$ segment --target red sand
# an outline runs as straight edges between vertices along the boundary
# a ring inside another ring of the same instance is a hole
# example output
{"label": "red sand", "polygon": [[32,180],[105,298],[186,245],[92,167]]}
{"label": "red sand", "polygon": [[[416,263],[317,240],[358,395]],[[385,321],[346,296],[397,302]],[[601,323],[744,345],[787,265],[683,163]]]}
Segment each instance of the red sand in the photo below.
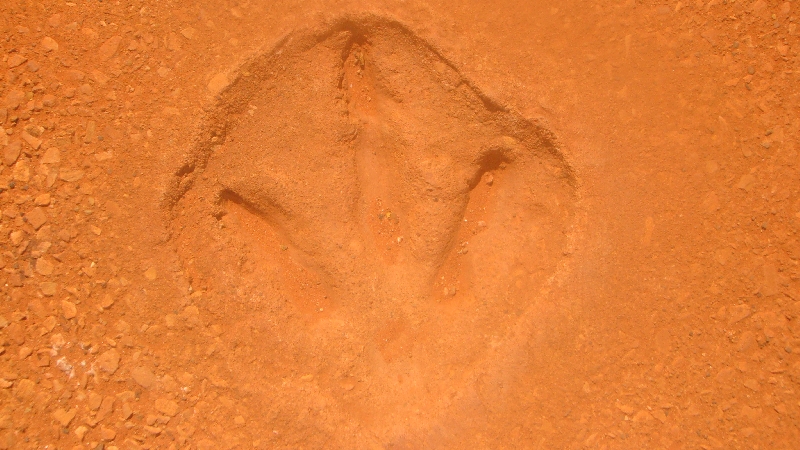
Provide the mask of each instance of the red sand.
{"label": "red sand", "polygon": [[749,0],[603,3],[358,1],[350,2],[40,2],[12,0],[0,6],[2,165],[0,180],[3,299],[0,303],[0,448],[69,449],[323,449],[797,448],[800,422],[800,180],[798,169],[798,43],[795,4]]}

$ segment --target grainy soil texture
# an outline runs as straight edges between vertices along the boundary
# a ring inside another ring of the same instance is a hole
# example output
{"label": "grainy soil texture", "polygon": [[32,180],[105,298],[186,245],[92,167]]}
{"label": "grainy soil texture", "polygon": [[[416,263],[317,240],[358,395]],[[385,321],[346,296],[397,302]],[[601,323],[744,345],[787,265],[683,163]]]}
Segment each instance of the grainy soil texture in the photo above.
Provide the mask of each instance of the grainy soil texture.
{"label": "grainy soil texture", "polygon": [[612,1],[348,0],[2,0],[0,15],[0,449],[122,450],[157,449],[800,449],[800,38],[800,2],[763,0],[616,0]]}

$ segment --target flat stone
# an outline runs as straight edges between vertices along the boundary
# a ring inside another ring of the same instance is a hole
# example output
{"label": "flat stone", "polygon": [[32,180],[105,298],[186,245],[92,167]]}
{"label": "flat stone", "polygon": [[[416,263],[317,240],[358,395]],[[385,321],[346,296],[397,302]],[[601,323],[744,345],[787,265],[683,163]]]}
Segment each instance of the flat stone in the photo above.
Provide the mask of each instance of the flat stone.
{"label": "flat stone", "polygon": [[63,316],[68,320],[76,317],[77,313],[77,309],[76,304],[67,300],[63,300],[61,303]]}
{"label": "flat stone", "polygon": [[51,202],[51,195],[48,193],[44,193],[39,195],[34,199],[34,204],[38,206],[48,206]]}
{"label": "flat stone", "polygon": [[10,324],[7,328],[6,332],[7,337],[14,343],[18,345],[22,345],[26,339],[25,333],[25,329],[18,323],[15,322]]}
{"label": "flat stone", "polygon": [[13,54],[15,55],[10,56],[7,61],[8,68],[13,68],[17,67],[21,65],[27,61],[27,58],[24,57],[18,54]]}
{"label": "flat stone", "polygon": [[98,50],[98,56],[101,61],[106,61],[115,55],[118,50],[120,43],[122,39],[120,36],[115,36],[110,38],[103,43]]}
{"label": "flat stone", "polygon": [[91,143],[95,141],[97,136],[96,127],[96,121],[88,121],[84,138],[84,143]]}
{"label": "flat stone", "polygon": [[119,366],[120,356],[116,349],[111,349],[101,354],[97,359],[97,362],[100,369],[110,374],[112,374],[116,372]]}
{"label": "flat stone", "polygon": [[147,389],[153,387],[157,380],[156,376],[149,369],[142,367],[134,367],[130,372],[132,379],[138,384],[143,387]]}
{"label": "flat stone", "polygon": [[155,402],[155,408],[160,412],[170,417],[174,417],[177,413],[179,409],[179,405],[175,401],[167,399],[157,399]]}
{"label": "flat stone", "polygon": [[54,95],[50,94],[47,94],[43,96],[42,101],[42,106],[47,107],[52,107],[56,105],[57,103],[57,99]]}
{"label": "flat stone", "polygon": [[99,84],[101,85],[105,85],[110,79],[111,78],[98,70],[93,70],[91,73],[92,78]]}
{"label": "flat stone", "polygon": [[116,436],[116,432],[114,429],[108,428],[104,426],[101,426],[100,431],[100,435],[102,440],[106,441],[110,441],[114,440]]}
{"label": "flat stone", "polygon": [[110,416],[113,411],[116,400],[115,396],[105,396],[102,400],[97,413],[94,420],[98,423]]}
{"label": "flat stone", "polygon": [[61,23],[62,18],[61,14],[53,14],[47,21],[48,25],[55,28],[59,27]]}
{"label": "flat stone", "polygon": [[24,346],[19,349],[18,356],[20,360],[21,360],[25,359],[31,355],[33,351],[30,347]]}
{"label": "flat stone", "polygon": [[44,210],[40,207],[34,208],[25,215],[27,221],[33,228],[37,230],[48,221],[48,217]]}
{"label": "flat stone", "polygon": [[46,52],[56,51],[59,49],[59,45],[55,40],[48,36],[47,36],[42,39],[42,47]]}
{"label": "flat stone", "polygon": [[635,410],[632,406],[621,404],[620,405],[619,403],[615,405],[619,410],[625,414],[629,415],[633,413]]}
{"label": "flat stone", "polygon": [[67,427],[76,415],[76,410],[74,409],[67,411],[63,409],[58,409],[52,415],[55,420],[63,427]]}
{"label": "flat stone", "polygon": [[30,167],[27,160],[23,159],[18,161],[14,166],[12,173],[14,180],[19,181],[23,183],[27,183],[30,179],[31,175],[30,171]]}
{"label": "flat stone", "polygon": [[6,95],[5,102],[5,106],[9,109],[17,109],[22,103],[25,99],[25,93],[19,90],[10,90]]}
{"label": "flat stone", "polygon": [[219,73],[212,78],[209,82],[207,86],[208,90],[214,95],[221,93],[228,85],[229,81],[226,73]]}
{"label": "flat stone", "polygon": [[83,178],[84,172],[80,170],[76,169],[65,169],[59,171],[59,179],[66,182],[74,182],[78,181]]}
{"label": "flat stone", "polygon": [[85,435],[89,429],[85,426],[80,426],[75,429],[74,433],[80,442],[81,441],[82,441]]}
{"label": "flat stone", "polygon": [[758,392],[760,389],[760,385],[757,380],[753,379],[748,379],[743,383],[746,388],[753,390],[751,391]]}
{"label": "flat stone", "polygon": [[55,147],[51,147],[45,151],[44,155],[40,161],[41,164],[55,164],[60,163],[60,150]]}
{"label": "flat stone", "polygon": [[729,319],[728,324],[731,325],[740,321],[750,316],[752,313],[750,306],[746,304],[739,304],[741,305],[736,305],[729,308],[728,309],[730,315]]}
{"label": "flat stone", "polygon": [[35,391],[36,384],[32,381],[28,379],[20,379],[16,384],[14,391],[14,395],[19,398],[25,400],[30,399],[34,395]]}
{"label": "flat stone", "polygon": [[187,39],[191,40],[195,37],[196,33],[195,29],[191,27],[188,27],[181,30],[181,34]]}
{"label": "flat stone", "polygon": [[748,192],[750,191],[757,180],[753,175],[749,174],[745,174],[740,178],[739,182],[736,186],[740,189],[744,190]]}
{"label": "flat stone", "polygon": [[3,163],[7,166],[11,166],[16,163],[21,153],[21,143],[17,141],[8,144],[5,148],[3,154]]}
{"label": "flat stone", "polygon": [[36,272],[42,275],[46,276],[50,276],[53,272],[55,267],[53,263],[44,258],[39,258],[36,262]]}

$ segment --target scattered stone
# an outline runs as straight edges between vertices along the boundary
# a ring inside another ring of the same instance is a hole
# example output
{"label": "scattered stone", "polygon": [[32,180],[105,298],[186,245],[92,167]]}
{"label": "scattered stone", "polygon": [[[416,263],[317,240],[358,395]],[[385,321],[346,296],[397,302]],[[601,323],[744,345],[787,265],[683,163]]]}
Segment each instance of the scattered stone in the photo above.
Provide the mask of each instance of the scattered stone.
{"label": "scattered stone", "polygon": [[9,325],[6,330],[7,336],[11,341],[17,345],[22,345],[25,341],[26,337],[24,328],[18,323],[14,322]]}
{"label": "scattered stone", "polygon": [[55,106],[57,102],[57,98],[53,95],[51,94],[47,94],[43,96],[42,101],[42,106],[47,107],[51,107]]}
{"label": "scattered stone", "polygon": [[634,414],[632,413],[636,410],[634,408],[628,405],[625,405],[617,403],[615,406],[622,412],[627,415]]}
{"label": "scattered stone", "polygon": [[42,43],[42,47],[46,52],[56,51],[59,49],[59,45],[55,40],[48,36],[47,36],[43,38]]}
{"label": "scattered stone", "polygon": [[175,329],[177,326],[178,316],[174,314],[167,314],[165,317],[165,323],[167,328],[170,329]]}
{"label": "scattered stone", "polygon": [[52,331],[57,323],[57,319],[53,316],[48,316],[42,324],[43,328],[47,333],[52,332]]}
{"label": "scattered stone", "polygon": [[98,51],[98,56],[101,61],[106,61],[115,55],[118,50],[120,43],[122,39],[120,36],[114,36],[105,41],[100,47]]}
{"label": "scattered stone", "polygon": [[40,207],[35,207],[25,215],[25,218],[32,227],[37,230],[48,221],[48,217],[44,210]]}
{"label": "scattered stone", "polygon": [[110,428],[104,427],[106,426],[101,426],[100,429],[100,435],[102,440],[107,441],[111,441],[115,439],[116,435],[116,431]]}
{"label": "scattered stone", "polygon": [[112,349],[103,353],[97,358],[97,362],[100,369],[110,374],[114,374],[117,370],[119,366],[120,356],[116,349]]}
{"label": "scattered stone", "polygon": [[40,161],[41,164],[55,164],[60,163],[60,150],[55,147],[51,147],[45,151],[44,155]]}
{"label": "scattered stone", "polygon": [[167,399],[157,399],[155,402],[155,408],[160,412],[170,417],[174,417],[177,413],[179,409],[179,405],[175,401]]}
{"label": "scattered stone", "polygon": [[181,50],[182,43],[180,39],[176,33],[170,33],[168,37],[168,41],[167,48],[171,51],[177,51]]}
{"label": "scattered stone", "polygon": [[756,181],[756,178],[751,174],[744,174],[740,179],[739,183],[737,184],[737,188],[750,192],[752,188]]}
{"label": "scattered stone", "polygon": [[12,172],[14,180],[19,181],[23,183],[27,183],[30,179],[31,174],[29,165],[27,159],[22,159],[15,164]]}
{"label": "scattered stone", "polygon": [[99,409],[103,399],[100,395],[94,392],[90,392],[88,396],[87,406],[90,410],[95,411]]}
{"label": "scattered stone", "polygon": [[22,139],[35,150],[38,150],[41,146],[43,140],[36,138],[38,137],[33,136],[26,131],[23,131],[21,134]]}
{"label": "scattered stone", "polygon": [[8,58],[7,63],[8,68],[13,68],[17,67],[21,65],[27,61],[27,58],[24,57],[18,54],[14,54]]}
{"label": "scattered stone", "polygon": [[124,402],[122,407],[121,416],[122,420],[126,420],[130,418],[133,414],[133,411],[129,404],[130,403]]}
{"label": "scattered stone", "polygon": [[99,84],[101,85],[105,85],[110,79],[111,78],[98,70],[93,70],[91,73],[92,78]]}
{"label": "scattered stone", "polygon": [[728,309],[730,314],[728,324],[731,325],[740,321],[750,316],[752,313],[750,306],[746,304],[742,304],[733,306]]}
{"label": "scattered stone", "polygon": [[84,143],[93,143],[96,139],[96,121],[88,121],[86,128],[86,131],[84,139]]}
{"label": "scattered stone", "polygon": [[83,440],[85,435],[88,430],[88,427],[84,426],[80,426],[75,429],[74,433],[80,442],[81,441]]}
{"label": "scattered stone", "polygon": [[32,349],[29,347],[24,346],[19,349],[18,355],[20,360],[26,359],[28,357],[32,354]]}
{"label": "scattered stone", "polygon": [[226,73],[219,73],[212,78],[209,82],[207,87],[210,92],[214,95],[221,93],[228,85],[229,81]]}
{"label": "scattered stone", "polygon": [[34,200],[34,204],[38,206],[47,206],[49,205],[51,201],[51,197],[50,193],[45,193],[38,195]]}
{"label": "scattered stone", "polygon": [[45,130],[44,127],[39,126],[32,124],[28,124],[24,129],[25,132],[36,138],[41,137]]}
{"label": "scattered stone", "polygon": [[652,420],[653,418],[652,414],[646,410],[642,409],[632,418],[633,422],[648,422]]}
{"label": "scattered stone", "polygon": [[96,424],[102,421],[106,418],[110,416],[113,411],[114,404],[117,399],[113,396],[107,396],[103,398],[95,418]]}
{"label": "scattered stone", "polygon": [[181,30],[181,34],[187,39],[191,40],[195,37],[196,33],[195,29],[191,27],[188,27]]}
{"label": "scattered stone", "polygon": [[16,383],[16,386],[14,390],[14,395],[21,399],[30,399],[35,392],[35,383],[28,379],[22,379]]}
{"label": "scattered stone", "polygon": [[157,272],[155,268],[151,267],[145,271],[144,274],[145,278],[151,281],[155,280],[157,277]]}
{"label": "scattered stone", "polygon": [[80,170],[76,169],[65,169],[59,171],[59,179],[66,182],[74,182],[78,181],[83,178],[84,172]]}
{"label": "scattered stone", "polygon": [[63,409],[59,409],[54,412],[52,416],[63,427],[67,427],[76,415],[77,410],[73,408],[69,412]]}
{"label": "scattered stone", "polygon": [[138,384],[146,389],[153,387],[157,380],[155,375],[149,369],[142,367],[134,367],[130,372],[132,379]]}
{"label": "scattered stone", "polygon": [[79,82],[84,80],[85,78],[85,73],[79,70],[71,69],[66,72],[66,78],[71,81],[74,81]]}
{"label": "scattered stone", "polygon": [[22,103],[25,99],[25,93],[19,90],[10,90],[6,96],[5,101],[5,106],[9,109],[13,110],[18,108]]}
{"label": "scattered stone", "polygon": [[39,258],[36,262],[36,271],[40,274],[44,276],[49,276],[53,274],[54,268],[54,264],[44,258]]}
{"label": "scattered stone", "polygon": [[53,14],[47,21],[48,25],[54,28],[56,28],[60,26],[62,17],[61,14]]}
{"label": "scattered stone", "polygon": [[156,436],[160,435],[162,431],[161,428],[156,427],[148,425],[143,426],[144,430],[153,435]]}
{"label": "scattered stone", "polygon": [[114,300],[112,296],[110,294],[106,294],[102,299],[100,303],[100,306],[104,309],[109,309],[114,304]]}
{"label": "scattered stone", "polygon": [[21,143],[17,141],[9,144],[5,147],[3,155],[3,163],[7,166],[11,166],[15,164],[20,155],[21,151]]}
{"label": "scattered stone", "polygon": [[760,390],[760,386],[758,382],[754,379],[748,379],[743,383],[746,388],[753,390],[751,391],[757,392]]}
{"label": "scattered stone", "polygon": [[726,385],[730,383],[733,379],[735,373],[733,368],[728,367],[721,369],[715,378],[717,382],[721,384]]}
{"label": "scattered stone", "polygon": [[67,300],[63,300],[61,303],[63,316],[68,320],[76,317],[77,313],[77,309],[76,304]]}
{"label": "scattered stone", "polygon": [[753,332],[747,331],[741,334],[737,348],[738,352],[745,352],[755,347],[757,344],[756,338]]}

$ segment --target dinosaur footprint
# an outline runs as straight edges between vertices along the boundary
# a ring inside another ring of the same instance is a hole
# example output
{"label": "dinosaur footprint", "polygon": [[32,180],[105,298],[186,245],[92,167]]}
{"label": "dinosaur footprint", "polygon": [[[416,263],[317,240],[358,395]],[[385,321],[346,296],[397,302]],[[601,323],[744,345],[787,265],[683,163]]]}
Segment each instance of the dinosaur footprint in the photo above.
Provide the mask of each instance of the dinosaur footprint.
{"label": "dinosaur footprint", "polygon": [[[333,336],[347,335],[374,352],[374,357],[346,370],[309,353],[310,365],[326,372],[331,387],[368,374],[381,381],[360,396],[378,406],[391,403],[389,393],[407,389],[411,398],[452,389],[452,376],[481,363],[491,340],[503,335],[535,298],[540,287],[554,274],[568,244],[575,203],[574,177],[549,131],[490,100],[433,47],[399,23],[379,16],[346,17],[319,28],[291,33],[278,46],[246,63],[221,97],[193,160],[177,174],[173,208],[177,246],[193,282],[254,310],[275,310],[288,301],[287,319],[305,323],[313,331],[295,339],[302,348],[340,348]],[[403,378],[416,380],[413,387],[400,387]]]}

